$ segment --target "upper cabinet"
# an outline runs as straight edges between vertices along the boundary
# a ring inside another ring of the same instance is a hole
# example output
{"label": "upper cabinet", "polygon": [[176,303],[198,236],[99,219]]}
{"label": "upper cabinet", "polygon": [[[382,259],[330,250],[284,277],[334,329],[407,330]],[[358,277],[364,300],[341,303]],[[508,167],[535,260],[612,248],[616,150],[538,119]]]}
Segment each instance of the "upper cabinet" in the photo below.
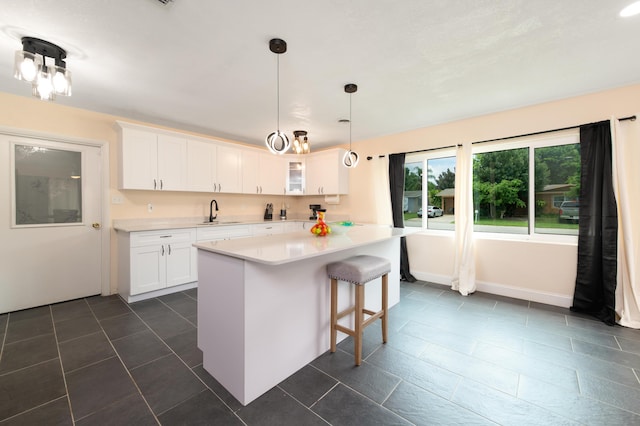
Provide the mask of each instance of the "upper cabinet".
{"label": "upper cabinet", "polygon": [[306,190],[305,195],[325,195],[348,194],[349,188],[349,169],[343,166],[342,159],[346,151],[343,149],[332,149],[305,156],[305,168]]}
{"label": "upper cabinet", "polygon": [[172,190],[177,191],[186,189],[187,149],[186,139],[135,128],[121,127],[120,160],[119,189],[165,190]]}
{"label": "upper cabinet", "polygon": [[241,189],[241,171],[240,167],[241,151],[239,148],[202,141],[189,139],[187,142],[187,190],[201,192],[215,192],[238,193]]}
{"label": "upper cabinet", "polygon": [[284,195],[286,181],[285,168],[285,161],[282,156],[251,149],[243,149],[242,154],[242,192],[246,194],[257,194],[280,195]]}
{"label": "upper cabinet", "polygon": [[291,157],[286,158],[286,193],[290,195],[304,195],[305,191],[305,162],[303,158],[299,156]]}

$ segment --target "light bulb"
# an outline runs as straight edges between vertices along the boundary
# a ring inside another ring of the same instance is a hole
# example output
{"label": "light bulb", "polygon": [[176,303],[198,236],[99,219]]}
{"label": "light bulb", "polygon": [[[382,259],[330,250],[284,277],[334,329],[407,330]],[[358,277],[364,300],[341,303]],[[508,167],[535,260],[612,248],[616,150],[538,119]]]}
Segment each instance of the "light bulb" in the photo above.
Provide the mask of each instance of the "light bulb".
{"label": "light bulb", "polygon": [[20,65],[20,71],[22,79],[29,82],[32,82],[36,76],[38,68],[33,59],[29,57],[24,57]]}
{"label": "light bulb", "polygon": [[56,93],[65,95],[68,93],[69,85],[68,81],[63,69],[61,70],[63,71],[57,70],[53,78],[53,86],[56,92]]}
{"label": "light bulb", "polygon": [[39,73],[36,84],[36,92],[40,99],[44,100],[48,100],[52,98],[53,86],[50,74],[46,71],[46,67]]}

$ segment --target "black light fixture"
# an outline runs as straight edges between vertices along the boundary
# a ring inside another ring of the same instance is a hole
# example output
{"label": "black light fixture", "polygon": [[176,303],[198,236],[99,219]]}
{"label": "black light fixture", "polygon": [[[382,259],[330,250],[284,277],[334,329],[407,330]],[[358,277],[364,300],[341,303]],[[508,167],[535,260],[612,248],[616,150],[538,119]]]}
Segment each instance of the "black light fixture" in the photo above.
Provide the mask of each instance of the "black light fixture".
{"label": "black light fixture", "polygon": [[290,148],[290,143],[288,138],[285,133],[280,131],[279,124],[279,55],[285,53],[287,49],[287,45],[284,40],[275,38],[275,39],[270,40],[269,45],[270,50],[278,55],[277,58],[277,130],[268,135],[265,140],[266,145],[271,152],[275,154],[283,154]]}
{"label": "black light fixture", "polygon": [[56,95],[71,96],[71,73],[66,68],[65,58],[67,54],[65,50],[58,46],[47,41],[31,37],[23,37],[21,41],[23,46],[23,51],[17,51],[15,55],[14,72],[14,77],[19,80],[23,80],[32,84],[33,95],[43,100],[54,100]]}
{"label": "black light fixture", "polygon": [[292,150],[297,154],[306,154],[310,153],[310,144],[307,135],[307,131],[301,130],[297,130],[293,132],[294,134],[294,138]]}
{"label": "black light fixture", "polygon": [[349,94],[349,150],[345,154],[343,158],[343,165],[348,168],[355,168],[359,161],[359,156],[356,152],[352,151],[351,145],[352,143],[352,108],[351,95],[357,91],[357,84],[346,84],[344,87],[345,92]]}

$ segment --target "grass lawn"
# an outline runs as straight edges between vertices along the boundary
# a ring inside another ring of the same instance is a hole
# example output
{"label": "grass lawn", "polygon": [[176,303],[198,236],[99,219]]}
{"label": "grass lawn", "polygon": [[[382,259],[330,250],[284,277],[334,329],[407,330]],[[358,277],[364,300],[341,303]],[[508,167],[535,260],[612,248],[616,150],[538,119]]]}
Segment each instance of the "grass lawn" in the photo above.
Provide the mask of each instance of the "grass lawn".
{"label": "grass lawn", "polygon": [[[544,216],[536,217],[535,228],[542,228],[565,229],[578,229],[578,224],[561,222],[558,221],[558,216],[552,215],[546,215]],[[526,218],[520,219],[509,218],[505,219],[496,219],[482,218],[473,223],[479,225],[499,226],[528,227],[528,222]]]}

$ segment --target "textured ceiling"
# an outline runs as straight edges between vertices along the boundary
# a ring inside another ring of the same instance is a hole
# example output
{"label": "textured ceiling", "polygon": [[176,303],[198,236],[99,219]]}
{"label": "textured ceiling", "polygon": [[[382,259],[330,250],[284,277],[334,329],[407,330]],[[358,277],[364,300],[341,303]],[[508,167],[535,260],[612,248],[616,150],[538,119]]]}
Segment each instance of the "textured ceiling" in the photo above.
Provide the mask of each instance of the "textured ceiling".
{"label": "textured ceiling", "polygon": [[260,145],[266,135],[276,129],[276,55],[268,50],[269,39],[277,37],[288,41],[288,52],[280,56],[280,129],[290,134],[295,129],[308,130],[313,149],[348,142],[348,126],[337,121],[349,117],[349,96],[343,90],[344,83],[358,83],[359,91],[352,95],[354,141],[640,82],[640,56],[635,45],[640,38],[640,17],[620,18],[617,13],[632,0],[463,0],[455,1],[436,0],[270,0],[176,0],[166,6],[156,0],[59,0],[55,1],[3,0],[0,18],[0,91],[31,97],[28,84],[12,79],[14,51],[21,49],[21,36],[41,37],[68,50],[67,66],[73,72],[73,97],[60,97],[54,102]]}

